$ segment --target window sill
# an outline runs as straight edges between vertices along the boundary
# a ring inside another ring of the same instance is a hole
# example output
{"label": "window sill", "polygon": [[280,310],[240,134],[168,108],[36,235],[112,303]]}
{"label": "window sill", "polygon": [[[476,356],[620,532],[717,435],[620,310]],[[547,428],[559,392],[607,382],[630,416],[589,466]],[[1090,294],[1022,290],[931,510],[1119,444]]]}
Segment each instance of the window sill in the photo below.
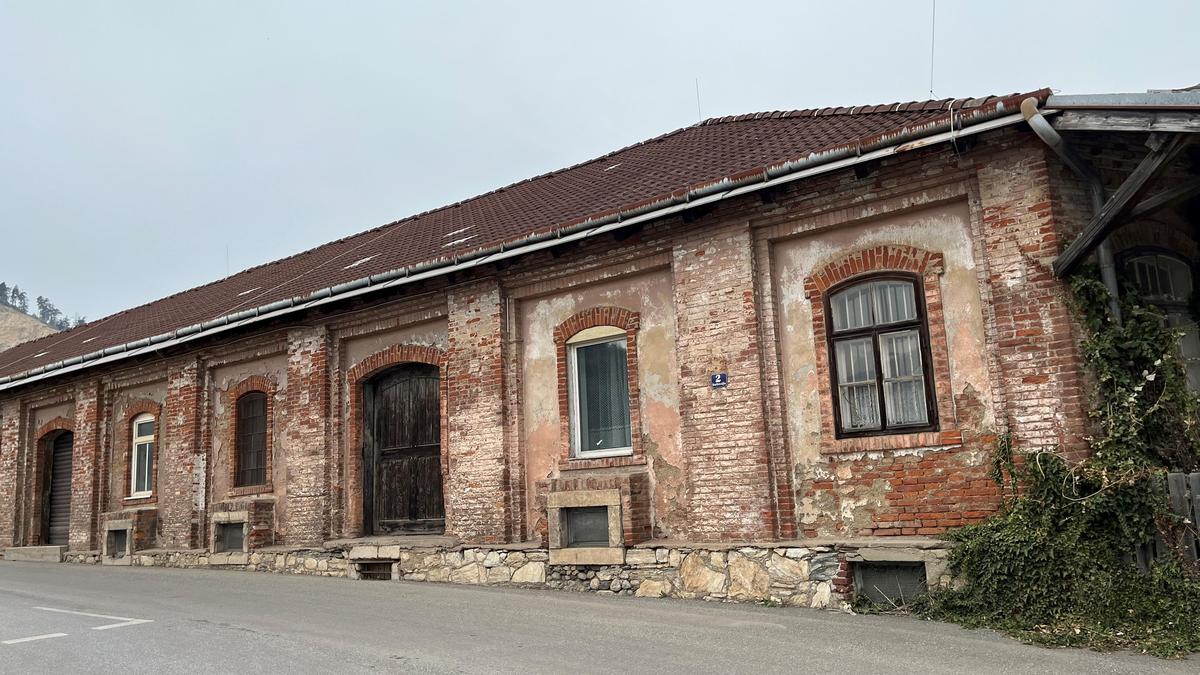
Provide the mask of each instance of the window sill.
{"label": "window sill", "polygon": [[559,459],[559,470],[581,470],[646,465],[647,461],[644,455],[627,454],[622,455],[603,457]]}
{"label": "window sill", "polygon": [[227,493],[227,497],[232,498],[237,497],[254,496],[266,494],[272,494],[274,491],[272,482],[259,485],[245,486],[230,488]]}
{"label": "window sill", "polygon": [[882,451],[930,447],[959,446],[963,443],[961,430],[954,429],[947,430],[847,438],[843,439],[826,439],[822,441],[820,449],[821,454],[835,454]]}
{"label": "window sill", "polygon": [[127,506],[134,505],[149,504],[156,503],[156,496],[152,494],[145,495],[133,495],[122,498],[123,504]]}

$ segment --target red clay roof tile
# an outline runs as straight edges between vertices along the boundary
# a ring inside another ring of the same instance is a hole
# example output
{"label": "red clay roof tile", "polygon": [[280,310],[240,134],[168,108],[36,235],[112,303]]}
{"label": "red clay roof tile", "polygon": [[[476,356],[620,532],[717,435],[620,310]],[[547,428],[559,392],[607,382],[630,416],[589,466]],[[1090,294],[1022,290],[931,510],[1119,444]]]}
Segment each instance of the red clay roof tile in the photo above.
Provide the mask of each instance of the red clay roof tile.
{"label": "red clay roof tile", "polygon": [[[134,308],[0,352],[0,377],[17,375],[33,369],[171,331],[381,273],[459,257],[642,205],[649,205],[731,177],[761,173],[768,167],[803,158],[813,153],[875,139],[909,125],[935,121],[957,110],[991,105],[1006,99],[990,97],[758,113],[714,118],[546,175],[528,179],[467,200],[409,217]],[[1048,90],[1031,93],[1044,99]]]}

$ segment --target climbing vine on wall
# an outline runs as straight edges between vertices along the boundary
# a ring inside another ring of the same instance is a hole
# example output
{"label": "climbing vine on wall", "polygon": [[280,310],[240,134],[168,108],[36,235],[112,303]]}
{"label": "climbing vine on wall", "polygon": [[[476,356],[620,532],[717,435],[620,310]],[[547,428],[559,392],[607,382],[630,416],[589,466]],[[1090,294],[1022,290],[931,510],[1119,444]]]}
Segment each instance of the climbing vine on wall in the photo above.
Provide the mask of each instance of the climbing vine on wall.
{"label": "climbing vine on wall", "polygon": [[1178,352],[1179,335],[1130,288],[1122,296],[1122,323],[1114,321],[1108,310],[1106,290],[1091,270],[1074,279],[1072,288],[1079,319],[1087,334],[1081,346],[1095,386],[1094,431],[1089,459],[1070,466],[1054,452],[1014,453],[1010,438],[1002,437],[995,449],[992,474],[1004,491],[1004,509],[986,522],[954,530],[948,537],[957,543],[949,558],[957,586],[928,594],[913,608],[927,617],[958,622],[968,626],[997,628],[1033,642],[1109,649],[1128,648],[1168,657],[1200,651],[1200,568],[1185,559],[1177,545],[1143,571],[1134,561],[1133,552],[1158,533],[1169,546],[1180,543],[1185,528],[1196,528],[1169,513],[1164,483],[1166,471],[1200,471],[1200,400],[1187,388],[1186,373]]}

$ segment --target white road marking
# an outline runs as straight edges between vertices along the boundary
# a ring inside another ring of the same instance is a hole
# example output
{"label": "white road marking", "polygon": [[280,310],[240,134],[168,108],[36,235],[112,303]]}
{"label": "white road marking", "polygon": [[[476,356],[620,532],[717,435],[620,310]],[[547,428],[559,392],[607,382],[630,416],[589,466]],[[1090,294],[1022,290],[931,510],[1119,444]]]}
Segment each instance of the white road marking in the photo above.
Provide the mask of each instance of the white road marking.
{"label": "white road marking", "polygon": [[34,609],[46,611],[113,620],[120,623],[109,624],[92,627],[91,630],[104,630],[153,622],[153,620],[107,615],[70,610],[36,606]]}
{"label": "white road marking", "polygon": [[16,639],[4,640],[1,644],[9,645],[45,639],[68,636],[64,633],[49,633],[51,634],[46,634]]}

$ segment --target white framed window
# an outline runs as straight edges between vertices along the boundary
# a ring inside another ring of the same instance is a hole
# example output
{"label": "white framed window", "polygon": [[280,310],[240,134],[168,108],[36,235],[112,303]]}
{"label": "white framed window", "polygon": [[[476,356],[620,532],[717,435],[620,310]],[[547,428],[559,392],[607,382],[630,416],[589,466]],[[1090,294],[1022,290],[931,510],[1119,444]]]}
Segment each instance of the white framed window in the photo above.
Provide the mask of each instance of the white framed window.
{"label": "white framed window", "polygon": [[152,414],[141,414],[132,421],[132,447],[130,468],[131,474],[130,497],[135,498],[147,497],[152,494],[156,432],[156,420]]}
{"label": "white framed window", "polygon": [[622,329],[610,326],[599,326],[582,331],[567,341],[569,406],[572,456],[579,458],[596,458],[633,454],[626,331]]}

